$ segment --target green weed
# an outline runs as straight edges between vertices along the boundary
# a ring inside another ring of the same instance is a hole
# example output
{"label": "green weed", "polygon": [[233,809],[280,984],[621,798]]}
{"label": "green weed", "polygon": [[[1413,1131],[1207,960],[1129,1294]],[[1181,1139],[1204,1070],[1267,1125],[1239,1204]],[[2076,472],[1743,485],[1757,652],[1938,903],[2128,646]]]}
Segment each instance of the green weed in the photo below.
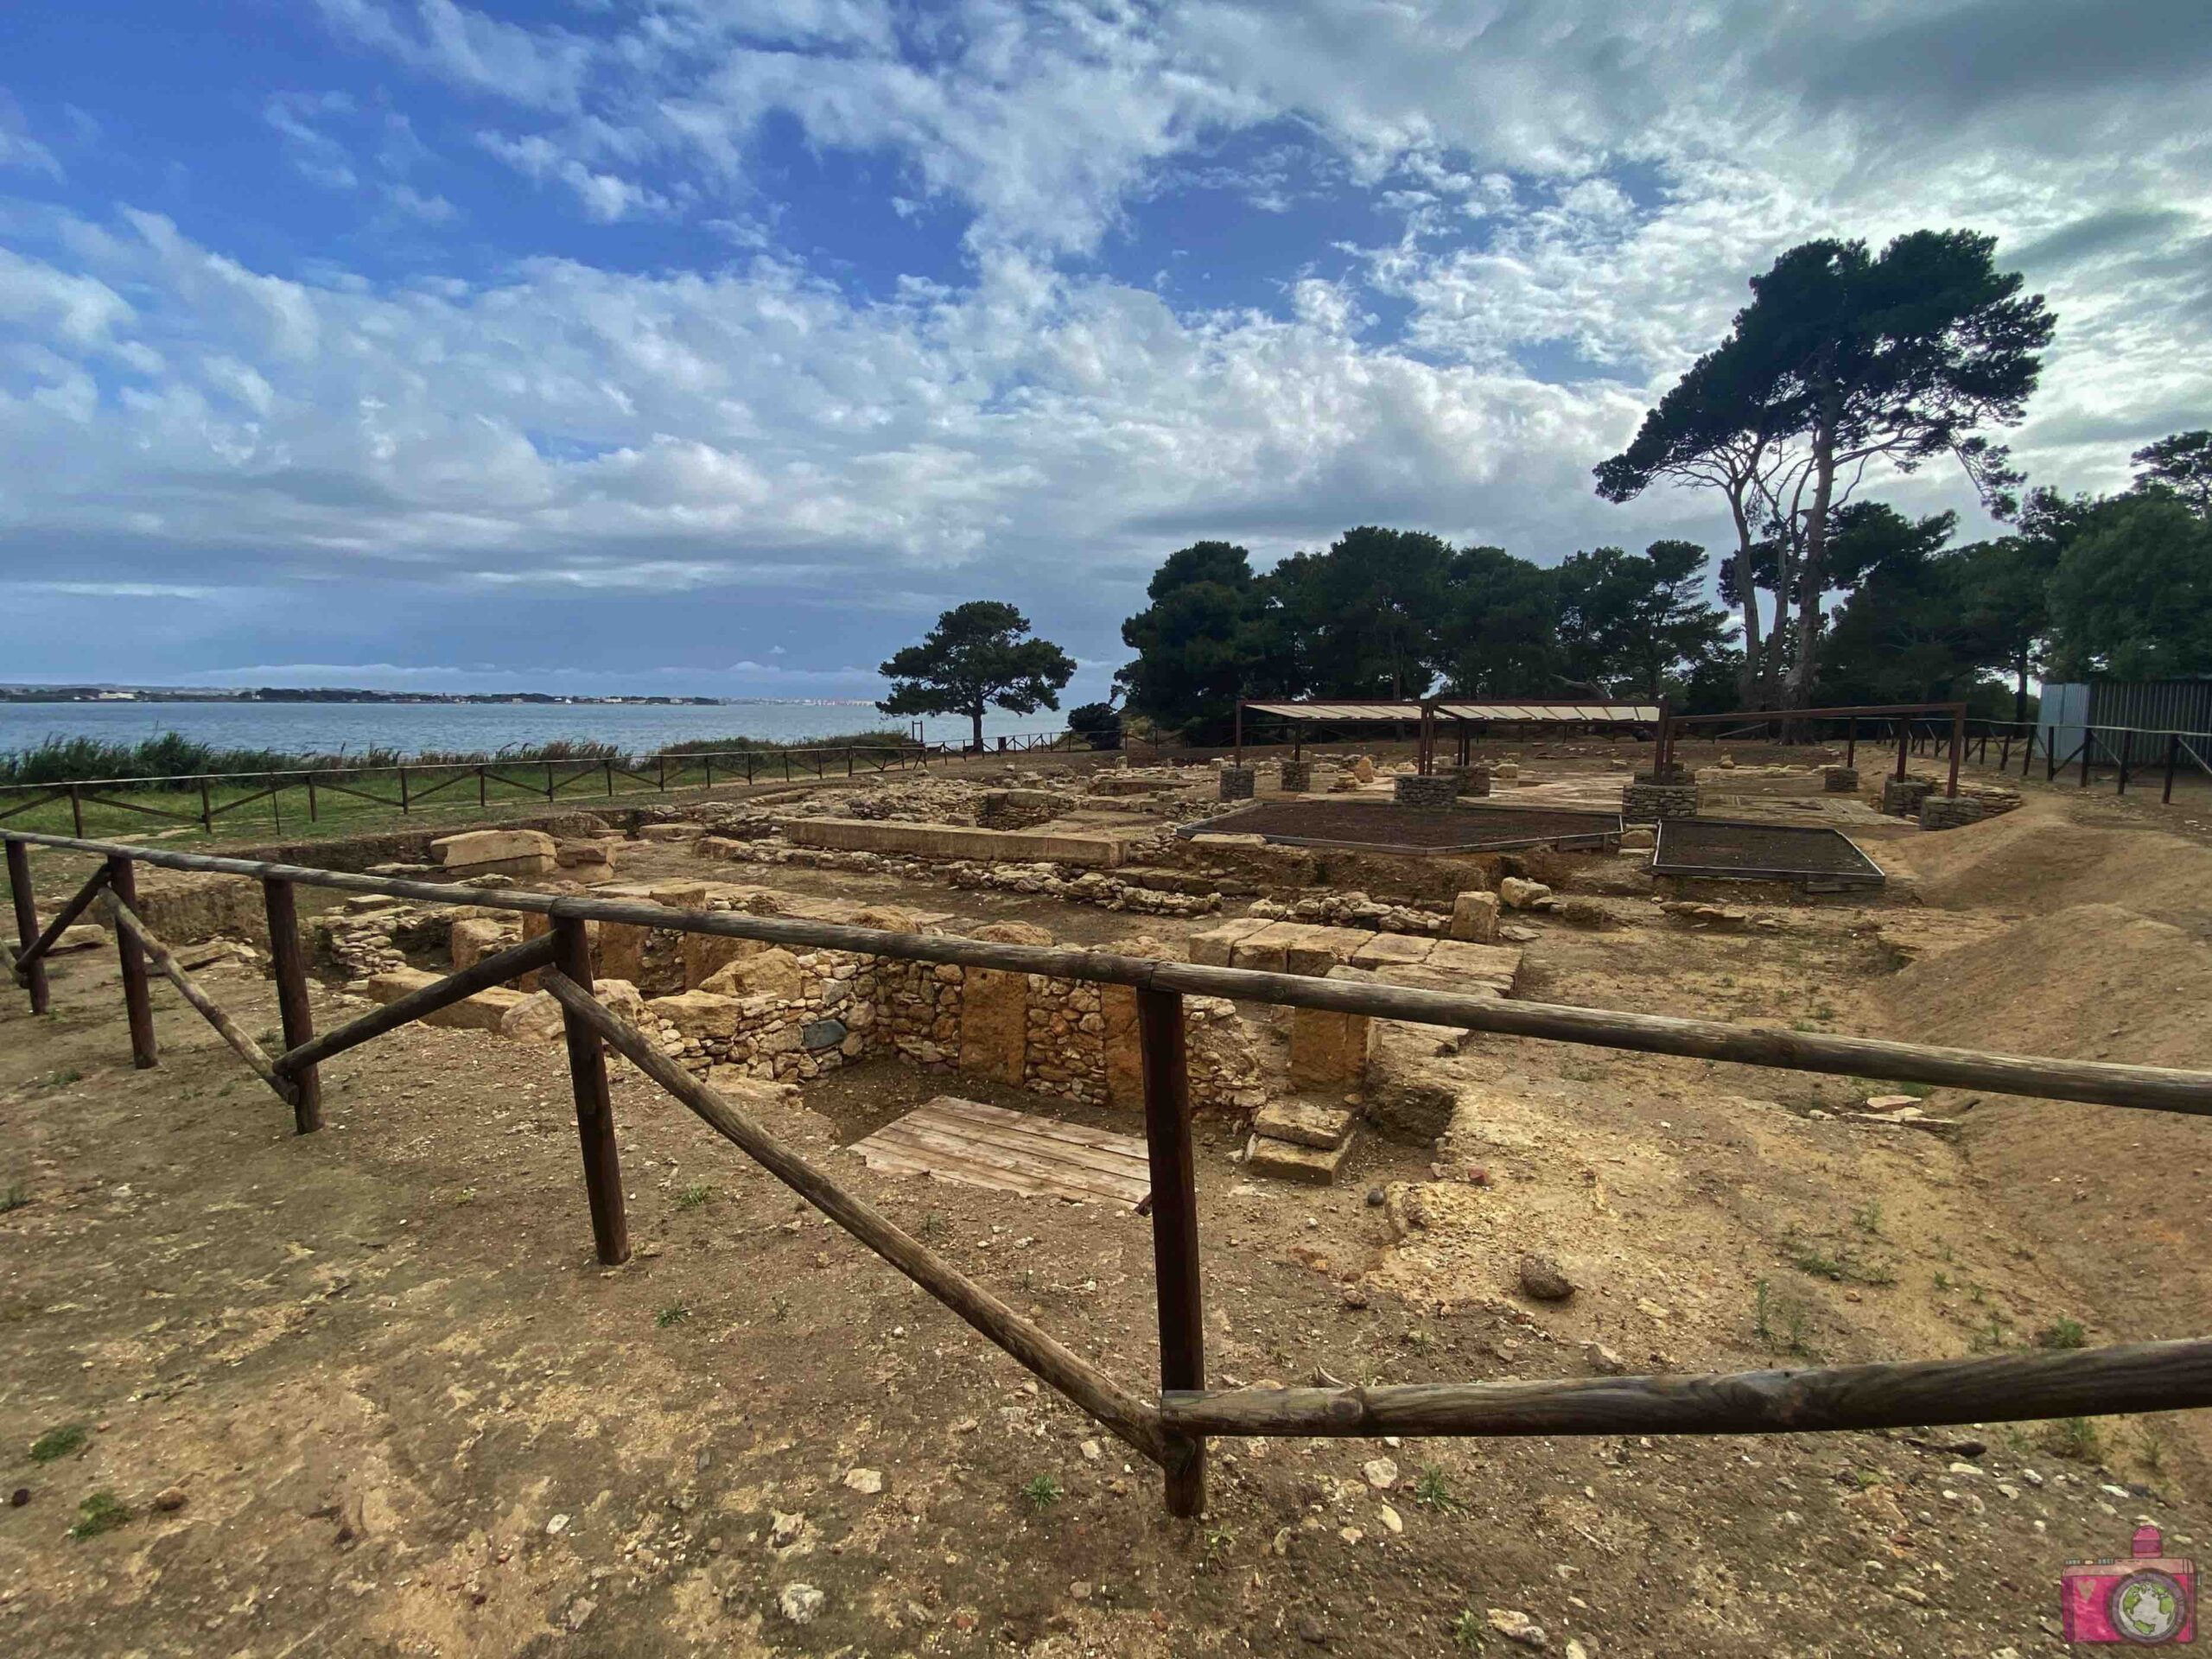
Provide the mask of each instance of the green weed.
{"label": "green weed", "polygon": [[79,1506],[79,1520],[67,1529],[70,1538],[81,1541],[113,1529],[129,1522],[133,1517],[132,1511],[110,1491],[99,1491],[82,1500]]}
{"label": "green weed", "polygon": [[84,1424],[71,1424],[49,1430],[31,1443],[28,1453],[34,1463],[45,1464],[72,1455],[82,1449],[89,1440],[89,1431]]}
{"label": "green weed", "polygon": [[2071,1350],[2084,1347],[2086,1341],[2086,1328],[2078,1321],[2068,1316],[2060,1316],[2050,1325],[2036,1332],[2034,1341],[2038,1347],[2052,1350]]}
{"label": "green weed", "polygon": [[697,1208],[708,1203],[713,1195],[713,1189],[706,1184],[696,1184],[685,1186],[677,1195],[676,1201],[677,1208],[683,1210]]}
{"label": "green weed", "polygon": [[2046,1426],[2044,1435],[2044,1448],[2056,1456],[2079,1462],[2094,1463],[2100,1460],[2103,1448],[2101,1433],[2096,1423],[2088,1418],[2076,1416],[2057,1420]]}
{"label": "green weed", "polygon": [[667,1305],[660,1309],[655,1316],[656,1325],[659,1328],[669,1328],[685,1323],[690,1316],[689,1308],[682,1303]]}
{"label": "green weed", "polygon": [[1042,1513],[1058,1503],[1064,1495],[1060,1483],[1052,1474],[1040,1474],[1032,1478],[1020,1490],[1036,1512]]}

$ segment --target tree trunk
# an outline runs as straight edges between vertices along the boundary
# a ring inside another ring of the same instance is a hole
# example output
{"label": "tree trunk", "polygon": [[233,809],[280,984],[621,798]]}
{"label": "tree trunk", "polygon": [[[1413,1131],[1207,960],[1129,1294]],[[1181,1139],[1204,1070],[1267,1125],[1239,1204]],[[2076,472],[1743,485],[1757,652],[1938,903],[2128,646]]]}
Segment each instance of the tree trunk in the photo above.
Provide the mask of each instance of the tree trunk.
{"label": "tree trunk", "polygon": [[979,702],[969,709],[972,722],[974,751],[980,754],[984,751],[984,737],[982,726],[984,706]]}
{"label": "tree trunk", "polygon": [[2029,652],[2022,651],[2016,659],[2016,687],[2013,717],[2016,723],[2024,723],[2026,720],[2027,684],[2029,677]]}
{"label": "tree trunk", "polygon": [[1738,543],[1735,562],[1736,579],[1743,597],[1745,663],[1739,673],[1739,698],[1742,707],[1757,707],[1764,658],[1750,523],[1740,485],[1731,486],[1727,493]]}
{"label": "tree trunk", "polygon": [[1835,469],[1834,430],[1826,424],[1815,437],[1815,497],[1805,522],[1803,552],[1798,573],[1797,618],[1796,635],[1796,656],[1789,677],[1788,707],[1809,707],[1815,668],[1828,515]]}

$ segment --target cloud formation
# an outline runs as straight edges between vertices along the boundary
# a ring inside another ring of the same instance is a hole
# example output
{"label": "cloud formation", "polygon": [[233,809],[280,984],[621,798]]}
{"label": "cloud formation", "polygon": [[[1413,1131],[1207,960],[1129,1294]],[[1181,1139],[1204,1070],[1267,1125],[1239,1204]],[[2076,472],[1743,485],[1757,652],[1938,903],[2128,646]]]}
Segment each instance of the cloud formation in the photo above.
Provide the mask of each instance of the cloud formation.
{"label": "cloud formation", "polygon": [[[1587,474],[1744,298],[1744,279],[1796,238],[1959,224],[1992,231],[2061,315],[2060,340],[2018,449],[2040,478],[2075,488],[2115,483],[2129,449],[2212,404],[2212,227],[2203,123],[2212,14],[2183,3],[1700,4],[1211,0],[1163,9],[1128,1],[664,0],[524,25],[448,0],[318,0],[301,39],[331,78],[251,105],[270,164],[307,194],[256,216],[106,174],[76,184],[73,150],[123,143],[22,69],[1,111],[0,280],[0,584],[41,604],[188,593],[222,618],[164,638],[180,668],[277,660],[251,632],[308,613],[341,663],[383,660],[397,620],[429,596],[469,617],[496,596],[545,607],[763,601],[818,620],[826,598],[858,619],[789,639],[732,643],[693,623],[599,639],[611,676],[674,648],[702,673],[843,674],[886,653],[941,605],[986,592],[1021,601],[1080,654],[1103,662],[1150,565],[1182,539],[1228,535],[1273,555],[1375,519],[1503,543],[1548,561],[1583,545],[1719,530],[1694,497],[1603,506]],[[1910,505],[1957,505],[1956,486],[1927,473],[1891,492]],[[102,672],[83,633],[41,658],[73,678]],[[353,595],[353,636],[328,617],[334,592]]]}

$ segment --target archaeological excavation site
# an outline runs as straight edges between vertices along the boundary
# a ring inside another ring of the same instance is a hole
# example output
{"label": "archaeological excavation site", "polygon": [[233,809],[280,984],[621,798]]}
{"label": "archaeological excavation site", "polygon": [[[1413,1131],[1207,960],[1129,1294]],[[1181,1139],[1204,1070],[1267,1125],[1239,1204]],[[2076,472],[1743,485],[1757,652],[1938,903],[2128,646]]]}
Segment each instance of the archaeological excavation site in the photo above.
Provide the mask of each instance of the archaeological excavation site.
{"label": "archaeological excavation site", "polygon": [[113,841],[6,828],[16,968],[0,1026],[0,1643],[24,1654],[2058,1654],[2061,1568],[2127,1553],[2143,1527],[2184,1558],[2211,1522],[2212,1283],[2199,1189],[2212,1154],[2212,802],[2107,796],[1957,750],[1671,726],[1644,709],[1527,709],[1493,727],[1447,706],[1322,746],[1300,728],[1360,709],[1253,704],[1228,754],[1038,753],[478,815],[270,843],[159,830]]}

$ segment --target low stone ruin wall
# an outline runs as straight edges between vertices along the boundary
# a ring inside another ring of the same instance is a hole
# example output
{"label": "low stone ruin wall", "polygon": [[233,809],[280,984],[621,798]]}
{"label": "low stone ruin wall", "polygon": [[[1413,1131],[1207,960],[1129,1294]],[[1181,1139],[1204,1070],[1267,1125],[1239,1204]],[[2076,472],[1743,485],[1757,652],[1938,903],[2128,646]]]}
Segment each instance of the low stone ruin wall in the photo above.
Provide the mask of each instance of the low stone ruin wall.
{"label": "low stone ruin wall", "polygon": [[1109,868],[1122,861],[1127,836],[1060,834],[969,829],[914,821],[794,817],[779,824],[781,833],[794,845],[836,849],[909,854],[940,859],[975,859],[1013,862],[1041,861]]}

